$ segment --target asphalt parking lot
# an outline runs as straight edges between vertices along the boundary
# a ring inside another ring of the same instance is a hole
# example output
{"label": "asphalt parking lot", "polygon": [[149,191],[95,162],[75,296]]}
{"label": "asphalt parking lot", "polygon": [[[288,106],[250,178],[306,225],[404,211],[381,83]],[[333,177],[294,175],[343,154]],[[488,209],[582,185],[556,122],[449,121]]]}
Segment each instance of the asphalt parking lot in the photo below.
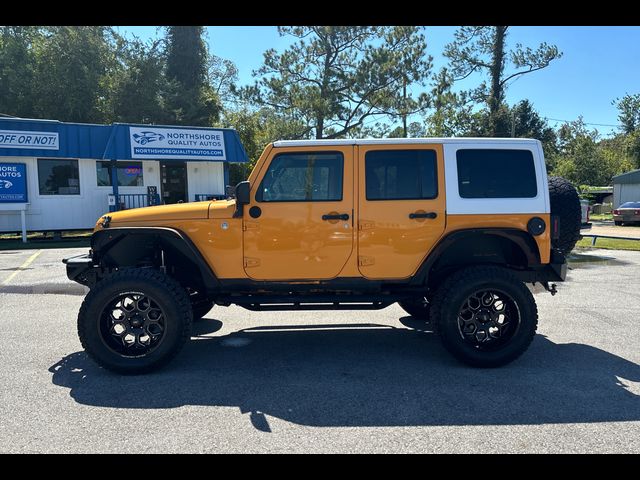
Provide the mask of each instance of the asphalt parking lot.
{"label": "asphalt parking lot", "polygon": [[144,376],[118,376],[96,367],[83,353],[76,335],[75,320],[85,289],[67,280],[60,259],[86,250],[0,251],[0,453],[68,452],[417,452],[505,453],[510,452],[605,452],[640,453],[640,252],[589,251],[578,261],[555,297],[543,292],[536,295],[540,313],[539,332],[527,354],[509,366],[492,370],[471,369],[458,363],[446,353],[435,336],[405,314],[397,305],[376,312],[251,312],[235,307],[215,307],[203,322],[196,324],[193,338],[167,369]]}

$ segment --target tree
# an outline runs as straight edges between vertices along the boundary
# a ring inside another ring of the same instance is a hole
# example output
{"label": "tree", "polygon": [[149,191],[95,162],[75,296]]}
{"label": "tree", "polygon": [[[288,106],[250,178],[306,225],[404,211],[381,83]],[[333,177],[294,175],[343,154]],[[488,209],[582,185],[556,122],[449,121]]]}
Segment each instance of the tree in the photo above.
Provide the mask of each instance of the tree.
{"label": "tree", "polygon": [[525,99],[513,106],[510,110],[513,136],[517,138],[533,138],[542,141],[545,158],[550,158],[557,153],[557,138],[554,129],[550,127],[545,119],[540,116],[538,112],[534,109],[533,105],[529,100]]}
{"label": "tree", "polygon": [[166,98],[167,107],[172,116],[172,123],[189,125],[208,126],[218,119],[222,108],[219,99],[208,82],[207,71],[208,55],[206,45],[203,38],[204,31],[202,26],[171,26],[166,28],[166,75],[168,82]]}
{"label": "tree", "polygon": [[277,114],[272,108],[261,108],[255,111],[244,108],[242,109],[225,111],[223,120],[219,123],[223,127],[228,127],[236,129],[250,161],[246,164],[230,164],[230,183],[234,185],[247,178],[253,167],[267,144],[279,140],[288,140],[305,138],[308,134],[309,129],[301,120]]}
{"label": "tree", "polygon": [[418,27],[326,26],[306,26],[302,27],[279,27],[280,36],[291,35],[299,40],[279,55],[273,48],[264,53],[264,65],[253,74],[260,78],[253,86],[242,89],[242,96],[262,106],[268,106],[306,123],[315,138],[335,138],[347,136],[372,115],[403,115],[416,105],[403,92],[403,86],[425,80],[431,65],[431,58],[426,55],[426,42]]}
{"label": "tree", "polygon": [[506,89],[509,82],[520,76],[545,68],[555,59],[560,58],[562,54],[555,45],[549,45],[543,41],[535,50],[517,43],[514,50],[507,50],[506,43],[509,26],[463,26],[456,31],[454,41],[446,45],[444,54],[449,60],[455,81],[463,79],[476,72],[487,76],[489,83],[483,81],[479,87],[472,92],[472,99],[486,103],[488,109],[490,125],[489,132],[493,137],[505,126],[500,123],[499,111],[504,102]]}
{"label": "tree", "polygon": [[112,87],[112,105],[114,119],[119,122],[142,123],[168,123],[171,119],[164,98],[167,88],[167,84],[163,69],[165,65],[160,46],[160,42],[156,41],[146,44],[136,38],[123,44],[121,53],[123,69],[113,80]]}
{"label": "tree", "polygon": [[614,141],[608,140],[600,140],[600,136],[597,130],[588,130],[581,117],[576,121],[562,125],[558,132],[558,153],[555,163],[553,174],[565,177],[577,185],[605,186],[611,184],[613,176],[622,173],[631,169],[631,163]]}
{"label": "tree", "polygon": [[620,99],[616,99],[613,103],[618,109],[618,119],[622,125],[622,129],[625,134],[631,134],[640,129],[640,94],[632,95],[628,94]]}
{"label": "tree", "polygon": [[24,26],[2,26],[0,30],[0,114],[24,117],[32,117],[34,104],[33,86],[35,75],[35,64],[36,60],[34,52],[33,45],[42,34],[38,27]]}
{"label": "tree", "polygon": [[443,68],[434,79],[430,93],[431,106],[434,112],[426,117],[427,134],[435,137],[450,136],[465,136],[480,129],[476,124],[477,117],[472,114],[472,106],[468,100],[467,92],[452,92],[454,79],[448,69]]}
{"label": "tree", "polygon": [[236,84],[238,80],[238,70],[235,64],[231,61],[211,54],[208,61],[208,75],[209,81],[213,90],[223,103],[226,101],[230,102],[235,100],[236,92]]}
{"label": "tree", "polygon": [[51,118],[63,121],[103,123],[111,120],[109,102],[110,87],[108,79],[112,77],[111,72],[118,67],[113,31],[109,27],[95,26],[79,26],[73,27],[60,26],[46,28],[42,37],[32,44],[35,60],[33,91],[34,102],[32,108],[33,116],[40,118]]}
{"label": "tree", "polygon": [[640,168],[640,94],[631,95],[627,94],[621,99],[617,99],[612,103],[619,109],[618,118],[622,125],[622,130],[624,138],[621,142],[622,147],[631,160],[635,168]]}
{"label": "tree", "polygon": [[182,87],[191,90],[201,88],[206,81],[207,65],[207,49],[203,38],[204,30],[202,26],[168,26],[166,30],[166,72],[168,79],[178,81]]}

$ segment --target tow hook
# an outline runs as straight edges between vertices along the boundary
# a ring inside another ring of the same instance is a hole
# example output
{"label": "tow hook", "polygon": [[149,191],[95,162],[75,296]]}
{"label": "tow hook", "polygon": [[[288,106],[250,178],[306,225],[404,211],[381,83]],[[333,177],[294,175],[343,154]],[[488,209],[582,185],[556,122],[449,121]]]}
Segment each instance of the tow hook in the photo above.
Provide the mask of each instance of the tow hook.
{"label": "tow hook", "polygon": [[557,293],[557,287],[555,283],[552,283],[550,286],[549,283],[545,281],[546,282],[541,282],[544,288],[553,296]]}

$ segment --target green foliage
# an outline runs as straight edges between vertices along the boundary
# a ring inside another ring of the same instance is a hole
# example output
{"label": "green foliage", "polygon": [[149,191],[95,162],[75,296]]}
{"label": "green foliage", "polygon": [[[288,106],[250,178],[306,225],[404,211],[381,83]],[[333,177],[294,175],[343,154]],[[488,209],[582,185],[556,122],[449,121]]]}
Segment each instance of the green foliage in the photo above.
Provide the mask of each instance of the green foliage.
{"label": "green foliage", "polygon": [[147,44],[135,39],[121,45],[121,60],[123,64],[122,71],[112,79],[112,104],[114,120],[119,122],[144,123],[170,123],[170,118],[166,109],[164,96],[167,86],[163,71],[164,67],[163,59],[158,41]]}
{"label": "green foliage", "polygon": [[166,75],[167,79],[166,106],[170,113],[170,119],[171,123],[182,125],[208,126],[219,119],[222,108],[219,98],[208,81],[207,74],[207,52],[203,37],[203,26],[171,26],[167,28],[166,43]]}
{"label": "green foliage", "polygon": [[245,164],[231,164],[230,171],[230,183],[234,185],[247,178],[267,144],[279,140],[288,140],[306,138],[309,132],[309,127],[301,121],[296,119],[277,114],[273,109],[263,108],[253,111],[246,108],[231,110],[225,112],[221,126],[237,129],[250,162]]}
{"label": "green foliage", "polygon": [[204,30],[202,26],[168,26],[166,30],[166,74],[168,79],[177,81],[184,88],[190,90],[201,88],[206,80],[207,68],[207,49],[203,38]]}
{"label": "green foliage", "polygon": [[34,59],[34,80],[32,85],[33,111],[35,118],[54,118],[74,122],[89,122],[102,123],[110,120],[109,115],[110,109],[108,104],[110,86],[108,80],[114,69],[118,68],[114,45],[115,39],[112,31],[109,27],[95,26],[69,27],[64,26],[45,28],[32,44]]}
{"label": "green foliage", "polygon": [[462,136],[481,129],[476,124],[476,119],[472,112],[472,106],[468,99],[467,92],[455,93],[451,90],[455,79],[448,69],[443,68],[434,79],[430,93],[431,105],[434,112],[426,117],[426,134],[437,137]]}
{"label": "green foliage", "polygon": [[114,121],[149,123],[184,124],[209,126],[219,118],[221,106],[216,89],[227,92],[235,74],[235,68],[230,62],[209,55],[202,37],[204,27],[168,27],[165,42],[157,41],[146,44],[137,39],[127,40],[108,27],[100,26],[10,27],[0,27],[0,113],[24,117],[57,119],[61,121],[107,123]]}
{"label": "green foliage", "polygon": [[640,129],[640,94],[631,95],[627,94],[621,99],[617,99],[612,102],[618,108],[619,112],[618,119],[622,124],[624,134],[632,134],[636,132]]}
{"label": "green foliage", "polygon": [[630,160],[625,154],[624,150],[620,148],[623,138],[617,138],[601,140],[597,130],[588,130],[581,117],[576,121],[565,124],[558,130],[558,152],[554,159],[553,174],[565,177],[577,185],[594,185],[598,186],[611,185],[613,176],[632,169],[633,165]]}
{"label": "green foliage", "polygon": [[418,101],[402,95],[403,85],[425,80],[431,65],[431,58],[426,55],[426,42],[418,27],[328,26],[306,26],[302,27],[279,27],[280,34],[294,36],[299,40],[281,54],[270,48],[264,55],[264,65],[253,74],[260,79],[253,85],[240,90],[243,97],[305,122],[312,129],[315,138],[337,138],[347,136],[360,127],[369,116],[384,114],[394,116],[403,115],[418,107]]}
{"label": "green foliage", "polygon": [[2,26],[0,30],[0,113],[24,117],[28,117],[32,114],[35,100],[32,93],[35,76],[35,54],[33,45],[40,33],[37,27],[13,26]]}
{"label": "green foliage", "polygon": [[475,73],[481,74],[485,77],[479,86],[467,93],[474,102],[485,102],[489,111],[488,119],[489,123],[488,134],[492,136],[500,136],[505,124],[503,116],[500,111],[503,104],[508,83],[520,76],[545,68],[554,60],[563,56],[557,47],[543,42],[535,49],[517,44],[513,50],[507,50],[506,43],[509,26],[463,26],[456,31],[454,41],[445,46],[444,54],[449,60],[453,77],[456,81],[466,78]]}

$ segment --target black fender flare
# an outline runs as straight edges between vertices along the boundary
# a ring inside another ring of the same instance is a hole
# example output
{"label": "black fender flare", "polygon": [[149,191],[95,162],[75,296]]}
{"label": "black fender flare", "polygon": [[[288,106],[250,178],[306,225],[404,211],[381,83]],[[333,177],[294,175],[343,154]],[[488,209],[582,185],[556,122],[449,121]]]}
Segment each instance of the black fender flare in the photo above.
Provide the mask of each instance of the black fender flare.
{"label": "black fender flare", "polygon": [[[91,239],[91,250],[94,265],[99,265],[103,267],[119,267],[118,258],[111,258],[110,253],[128,239],[135,242],[139,238],[153,239],[153,248],[157,248],[159,243],[164,247],[173,249],[194,265],[199,272],[206,290],[216,290],[220,288],[220,283],[215,274],[201,253],[188,236],[178,229],[166,227],[116,227],[95,231]],[[120,257],[127,254],[121,251]],[[151,246],[146,242],[145,247]]]}
{"label": "black fender flare", "polygon": [[527,232],[518,229],[506,228],[477,228],[473,229],[456,230],[442,237],[434,248],[425,259],[410,282],[412,284],[426,284],[428,280],[431,270],[437,260],[441,258],[448,249],[461,240],[475,237],[488,236],[496,238],[507,239],[516,245],[523,253],[527,263],[527,268],[534,268],[541,265],[540,254],[537,244],[531,235]]}

